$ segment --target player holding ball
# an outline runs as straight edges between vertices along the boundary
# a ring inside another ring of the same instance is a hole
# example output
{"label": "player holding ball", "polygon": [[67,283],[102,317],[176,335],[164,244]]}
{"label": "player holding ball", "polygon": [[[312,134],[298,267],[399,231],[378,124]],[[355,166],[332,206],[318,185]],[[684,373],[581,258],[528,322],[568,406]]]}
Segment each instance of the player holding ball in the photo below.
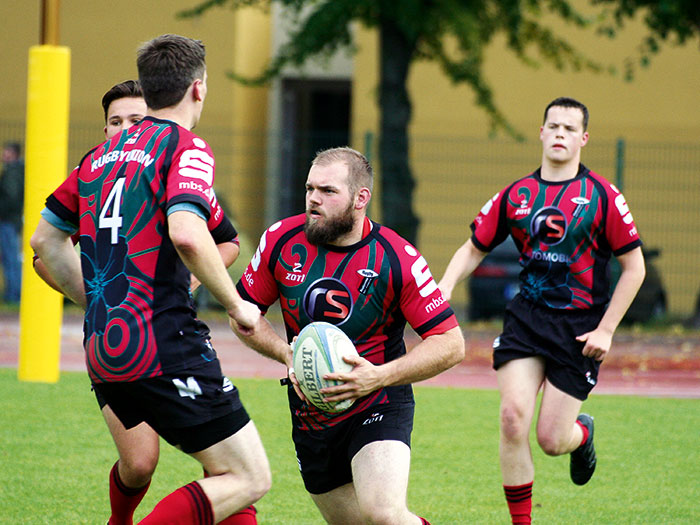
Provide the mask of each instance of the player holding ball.
{"label": "player holding ball", "polygon": [[[292,353],[288,343],[307,325],[315,321],[324,321],[340,327],[352,340],[360,356],[345,358],[354,367],[351,372],[327,374],[326,379],[344,382],[321,390],[327,402],[355,399],[351,407],[339,413],[325,412],[302,399],[294,373],[287,393],[293,422],[293,438],[304,484],[327,523],[337,524],[360,523],[396,523],[421,525],[429,522],[408,511],[406,500],[410,461],[410,438],[413,424],[414,402],[411,383],[429,378],[459,363],[464,358],[464,340],[453,311],[440,292],[421,253],[393,231],[369,219],[365,214],[372,194],[373,170],[364,156],[347,147],[324,150],[314,158],[306,183],[306,213],[280,220],[265,231],[252,260],[237,286],[241,297],[258,305],[263,313],[279,298],[286,329],[287,341],[280,338],[266,321],[254,336],[239,335],[255,350],[292,368]],[[402,338],[407,321],[423,340],[408,353]]]}

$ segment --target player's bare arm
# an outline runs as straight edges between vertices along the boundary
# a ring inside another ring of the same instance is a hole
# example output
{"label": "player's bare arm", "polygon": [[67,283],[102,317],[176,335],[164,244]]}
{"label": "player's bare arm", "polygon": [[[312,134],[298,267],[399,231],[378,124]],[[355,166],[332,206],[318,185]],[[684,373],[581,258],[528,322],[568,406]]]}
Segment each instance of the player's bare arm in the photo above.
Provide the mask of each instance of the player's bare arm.
{"label": "player's bare arm", "polygon": [[[226,268],[228,268],[234,263],[238,256],[240,251],[239,245],[233,242],[225,242],[216,245],[222,260]],[[192,273],[191,278],[190,290],[193,292],[202,284]]]}
{"label": "player's bare arm", "polygon": [[262,316],[258,329],[253,335],[248,335],[238,332],[236,325],[230,324],[233,330],[245,344],[262,355],[277,361],[285,365],[287,369],[287,375],[300,399],[307,400],[300,389],[293,367],[293,352],[291,346],[279,336],[267,319]]}
{"label": "player's bare arm", "polygon": [[450,261],[444,274],[438,285],[445,299],[449,301],[455,286],[473,272],[487,254],[476,248],[469,238],[455,253]]}
{"label": "player's bare arm", "polygon": [[64,293],[63,292],[50,275],[48,270],[41,259],[37,256],[33,262],[33,267],[38,276],[52,288],[60,293]]}
{"label": "player's bare arm", "polygon": [[71,300],[83,308],[86,308],[86,299],[79,257],[74,248],[73,243],[69,234],[55,227],[42,217],[30,241],[30,245],[44,263],[44,267],[60,291]]}
{"label": "player's bare arm", "polygon": [[614,332],[634,299],[645,277],[645,265],[641,247],[638,247],[618,257],[621,268],[621,274],[612,296],[608,307],[597,328],[576,338],[580,341],[585,341],[583,355],[602,361],[606,356],[610,349]]}
{"label": "player's bare arm", "polygon": [[248,346],[264,356],[270,358],[283,364],[288,368],[292,368],[292,351],[290,345],[279,336],[267,319],[262,317],[259,328],[254,335],[238,334],[242,341]]}
{"label": "player's bare arm", "polygon": [[343,358],[346,362],[355,365],[351,373],[337,373],[324,375],[324,379],[344,381],[344,384],[320,390],[326,396],[325,400],[332,402],[352,398],[360,398],[383,387],[415,383],[432,377],[458,364],[464,359],[465,353],[464,337],[459,327],[455,327],[441,334],[430,335],[401,357],[378,366],[361,357]]}
{"label": "player's bare arm", "polygon": [[206,222],[197,215],[188,211],[176,211],[168,216],[169,237],[185,265],[210,292],[214,298],[226,308],[227,312],[239,325],[238,329],[243,332],[252,333],[259,324],[260,316],[259,309],[254,305],[243,300],[238,294],[223,263],[216,246],[208,230]]}

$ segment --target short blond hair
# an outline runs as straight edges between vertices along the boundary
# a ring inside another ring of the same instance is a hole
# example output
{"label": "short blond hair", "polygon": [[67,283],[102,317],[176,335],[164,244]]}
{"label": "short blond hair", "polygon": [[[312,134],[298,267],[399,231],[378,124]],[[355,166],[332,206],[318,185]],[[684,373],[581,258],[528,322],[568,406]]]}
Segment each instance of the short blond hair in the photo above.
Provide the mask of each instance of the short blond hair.
{"label": "short blond hair", "polygon": [[373,185],[373,170],[371,165],[365,156],[359,152],[347,146],[327,149],[318,152],[312,162],[312,166],[327,166],[333,163],[340,162],[345,163],[348,167],[348,181],[351,192],[354,194],[362,187],[366,187],[372,191]]}

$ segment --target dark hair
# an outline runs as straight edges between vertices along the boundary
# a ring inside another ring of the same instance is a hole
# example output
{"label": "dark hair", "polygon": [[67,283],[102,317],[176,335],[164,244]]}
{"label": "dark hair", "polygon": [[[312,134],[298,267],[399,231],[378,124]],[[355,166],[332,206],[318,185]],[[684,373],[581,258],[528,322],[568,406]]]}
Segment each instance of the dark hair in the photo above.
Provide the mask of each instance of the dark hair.
{"label": "dark hair", "polygon": [[373,169],[366,157],[359,152],[349,147],[338,147],[319,151],[312,162],[312,166],[320,165],[325,166],[337,162],[344,162],[348,167],[348,182],[350,190],[354,194],[363,186],[372,190],[373,184]]}
{"label": "dark hair", "polygon": [[143,97],[143,93],[139,82],[135,80],[126,80],[126,81],[116,84],[105,93],[102,99],[102,106],[104,111],[105,121],[107,123],[108,115],[108,110],[111,103],[116,100],[133,97]]}
{"label": "dark hair", "polygon": [[198,78],[203,79],[205,70],[205,49],[203,44],[200,40],[196,40],[173,34],[165,34],[151,40],[142,45],[137,54],[137,66],[144,97],[148,107],[155,110],[174,106],[182,100],[191,83]]}
{"label": "dark hair", "polygon": [[19,142],[13,141],[9,141],[4,143],[4,148],[7,149],[12,150],[18,160],[21,154],[21,146]]}
{"label": "dark hair", "polygon": [[583,131],[586,132],[589,118],[589,113],[587,107],[582,103],[572,98],[566,97],[559,97],[550,102],[546,108],[544,114],[543,123],[546,122],[548,110],[552,107],[577,108],[583,113]]}

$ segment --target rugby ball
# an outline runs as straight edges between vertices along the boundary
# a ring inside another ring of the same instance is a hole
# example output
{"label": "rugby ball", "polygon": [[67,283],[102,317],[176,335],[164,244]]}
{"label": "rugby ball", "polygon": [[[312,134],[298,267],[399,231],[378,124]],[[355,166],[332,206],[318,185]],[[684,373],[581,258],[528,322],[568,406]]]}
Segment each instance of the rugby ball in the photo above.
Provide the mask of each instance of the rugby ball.
{"label": "rugby ball", "polygon": [[323,376],[328,373],[339,372],[349,372],[354,367],[343,360],[343,356],[358,355],[354,345],[348,336],[336,326],[326,322],[313,322],[301,330],[293,346],[293,367],[301,389],[307,400],[322,411],[334,413],[345,411],[353,404],[354,400],[350,399],[332,403],[325,402],[320,390],[325,387],[338,385],[343,382],[323,380]]}

